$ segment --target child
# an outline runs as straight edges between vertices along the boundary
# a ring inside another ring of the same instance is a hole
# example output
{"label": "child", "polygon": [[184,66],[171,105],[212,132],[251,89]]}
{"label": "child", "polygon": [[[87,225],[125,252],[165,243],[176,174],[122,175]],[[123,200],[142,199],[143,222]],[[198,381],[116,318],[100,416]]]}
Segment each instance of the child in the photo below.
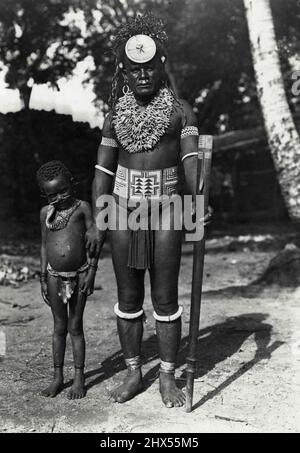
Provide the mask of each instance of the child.
{"label": "child", "polygon": [[84,382],[85,344],[83,329],[83,313],[87,297],[92,294],[99,255],[90,258],[87,264],[87,254],[85,246],[85,233],[93,224],[92,212],[90,206],[87,202],[76,199],[73,192],[73,178],[70,172],[61,161],[52,161],[43,165],[37,172],[37,179],[41,190],[48,200],[49,205],[42,208],[40,215],[42,239],[41,250],[41,290],[44,301],[51,307],[54,320],[53,347],[54,375],[53,382],[41,394],[46,397],[54,397],[63,389],[63,369],[67,331],[71,337],[75,370],[73,385],[68,394],[69,399],[83,398],[86,392]]}

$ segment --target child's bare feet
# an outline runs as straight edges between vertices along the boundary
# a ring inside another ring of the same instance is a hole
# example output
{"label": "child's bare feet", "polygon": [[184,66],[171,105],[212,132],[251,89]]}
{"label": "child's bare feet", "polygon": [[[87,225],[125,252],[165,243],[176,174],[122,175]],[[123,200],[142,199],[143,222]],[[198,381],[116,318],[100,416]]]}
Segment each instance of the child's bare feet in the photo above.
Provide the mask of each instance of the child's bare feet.
{"label": "child's bare feet", "polygon": [[131,399],[142,390],[143,386],[141,371],[140,368],[136,370],[129,370],[127,375],[124,380],[122,384],[115,389],[111,391],[110,398],[115,402],[123,403]]}
{"label": "child's bare feet", "polygon": [[55,368],[53,381],[52,382],[48,387],[41,392],[41,395],[45,397],[49,397],[51,398],[55,397],[58,393],[60,393],[63,388],[64,381],[63,378],[62,368]]}
{"label": "child's bare feet", "polygon": [[73,384],[70,390],[67,395],[68,400],[69,399],[80,399],[84,397],[85,397],[86,393],[84,373],[83,374],[83,369],[75,369],[75,372]]}

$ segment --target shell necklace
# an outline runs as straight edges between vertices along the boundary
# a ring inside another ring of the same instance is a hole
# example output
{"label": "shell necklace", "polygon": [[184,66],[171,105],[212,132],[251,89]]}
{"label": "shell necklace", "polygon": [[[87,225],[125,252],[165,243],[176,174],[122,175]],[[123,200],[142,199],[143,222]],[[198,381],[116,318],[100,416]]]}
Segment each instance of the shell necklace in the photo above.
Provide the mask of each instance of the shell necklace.
{"label": "shell necklace", "polygon": [[79,206],[82,202],[80,200],[74,199],[74,201],[70,207],[66,209],[59,211],[57,211],[54,205],[49,205],[48,208],[46,219],[46,227],[52,230],[58,230],[62,229],[66,227],[68,223],[70,218],[74,212]]}
{"label": "shell necklace", "polygon": [[114,127],[117,138],[124,149],[129,153],[136,153],[153,150],[170,125],[170,119],[173,109],[173,96],[167,88],[161,88],[158,93],[142,111],[134,96],[132,90],[127,93],[118,100],[112,122]]}

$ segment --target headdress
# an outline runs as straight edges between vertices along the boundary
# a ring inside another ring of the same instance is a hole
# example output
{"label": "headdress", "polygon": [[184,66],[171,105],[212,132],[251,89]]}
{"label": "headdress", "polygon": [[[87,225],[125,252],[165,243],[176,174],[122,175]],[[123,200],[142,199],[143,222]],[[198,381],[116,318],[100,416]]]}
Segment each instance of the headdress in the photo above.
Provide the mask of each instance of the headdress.
{"label": "headdress", "polygon": [[[164,29],[164,24],[162,20],[157,18],[149,12],[142,16],[140,15],[128,20],[128,22],[119,26],[116,30],[113,39],[113,49],[116,60],[116,71],[113,79],[111,101],[113,114],[112,123],[118,141],[127,152],[134,153],[153,150],[170,125],[170,120],[176,99],[174,93],[164,83],[155,96],[149,103],[145,110],[141,110],[133,94],[130,90],[123,91],[123,96],[118,99],[121,87],[119,83],[123,73],[125,54],[129,60],[138,63],[145,63],[156,57],[160,59],[161,64],[165,64],[166,56],[167,35]],[[167,82],[167,75],[166,77],[162,82]]]}
{"label": "headdress", "polygon": [[157,18],[149,12],[144,15],[139,15],[132,18],[127,21],[127,23],[123,24],[116,28],[115,33],[113,36],[113,50],[118,59],[122,47],[124,48],[128,40],[132,37],[138,35],[146,35],[154,40],[156,44],[160,44],[160,47],[165,48],[168,40],[167,35],[164,29],[164,24],[162,20]]}
{"label": "headdress", "polygon": [[164,24],[162,20],[157,18],[149,12],[143,15],[138,15],[130,19],[124,24],[119,25],[116,29],[112,37],[112,47],[115,58],[116,67],[112,82],[112,87],[110,103],[114,111],[114,109],[117,99],[121,92],[122,84],[119,82],[123,79],[122,74],[122,70],[124,66],[124,62],[125,54],[132,61],[143,63],[150,60],[156,55],[160,56],[162,64],[166,61],[166,47],[168,39],[164,28]]}

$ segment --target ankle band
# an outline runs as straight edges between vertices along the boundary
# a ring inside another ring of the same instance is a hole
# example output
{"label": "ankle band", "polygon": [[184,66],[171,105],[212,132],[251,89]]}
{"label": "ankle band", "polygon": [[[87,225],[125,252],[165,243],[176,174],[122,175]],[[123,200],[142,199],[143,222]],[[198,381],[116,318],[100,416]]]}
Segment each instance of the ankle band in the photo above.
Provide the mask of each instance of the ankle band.
{"label": "ankle band", "polygon": [[125,362],[128,369],[133,370],[139,369],[141,366],[141,360],[139,355],[132,358],[126,359],[125,358]]}
{"label": "ankle band", "polygon": [[169,374],[174,374],[175,372],[175,364],[174,362],[170,362],[162,361],[161,359],[160,368],[160,372],[166,373]]}

